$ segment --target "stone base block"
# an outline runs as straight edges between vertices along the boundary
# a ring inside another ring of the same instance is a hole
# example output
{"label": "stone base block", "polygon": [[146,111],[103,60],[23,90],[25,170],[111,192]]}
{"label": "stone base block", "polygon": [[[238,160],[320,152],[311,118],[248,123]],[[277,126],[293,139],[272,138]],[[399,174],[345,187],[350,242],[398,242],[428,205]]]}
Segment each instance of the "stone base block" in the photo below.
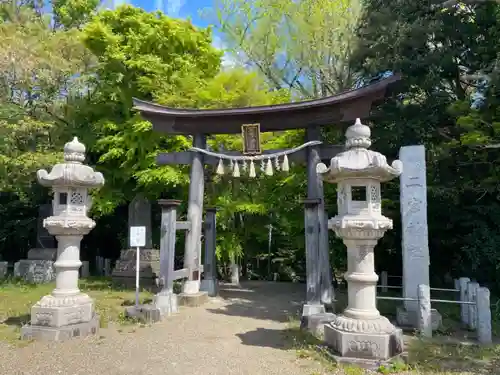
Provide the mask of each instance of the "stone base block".
{"label": "stone base block", "polygon": [[[418,316],[417,311],[406,310],[404,307],[397,307],[397,315],[396,319],[398,326],[405,328],[418,328]],[[442,323],[442,317],[439,312],[435,309],[431,309],[431,322],[432,330],[438,330]]]}
{"label": "stone base block", "polygon": [[325,325],[324,329],[325,335],[324,339],[328,346],[332,347],[341,357],[348,357],[375,360],[379,359],[386,360],[397,355],[402,353],[403,349],[403,339],[402,330],[397,328],[391,333],[372,333],[350,332],[342,331],[330,325]]}
{"label": "stone base block", "polygon": [[376,359],[359,358],[349,357],[344,357],[337,355],[334,353],[327,353],[331,359],[332,359],[337,363],[347,365],[354,366],[371,371],[378,373],[381,366],[384,365],[389,366],[396,361],[405,362],[401,354],[390,358],[386,360]]}
{"label": "stone base block", "polygon": [[207,293],[210,298],[211,297],[216,297],[218,294],[218,281],[215,279],[205,279],[201,281],[200,287],[200,291],[208,292]]}
{"label": "stone base block", "polygon": [[168,316],[178,312],[178,297],[175,293],[171,292],[160,292],[154,296],[153,300],[153,304],[160,310],[162,316]]}
{"label": "stone base block", "polygon": [[47,283],[55,280],[55,274],[54,261],[48,260],[30,260],[26,259],[24,260],[20,260],[18,265],[15,269],[14,276],[23,278],[27,282],[40,284],[43,283]]}
{"label": "stone base block", "polygon": [[208,293],[206,292],[197,292],[199,293],[188,294],[186,293],[182,293],[178,295],[178,299],[179,305],[184,306],[195,307],[200,306],[208,302]]}
{"label": "stone base block", "polygon": [[[141,288],[154,292],[158,292],[157,280],[160,274],[159,250],[155,249],[140,249],[140,255],[139,282]],[[112,280],[113,282],[126,288],[135,288],[136,266],[136,249],[128,249],[123,251],[122,249],[120,257],[116,262],[115,267],[112,273]]]}
{"label": "stone base block", "polygon": [[323,304],[304,304],[303,307],[302,313],[302,317],[307,317],[312,315],[323,314],[326,312],[325,308]]}
{"label": "stone base block", "polygon": [[26,325],[21,328],[21,339],[25,340],[60,341],[64,341],[76,337],[83,337],[97,334],[99,329],[99,315],[94,315],[90,321],[59,327],[55,327],[35,325]]}
{"label": "stone base block", "polygon": [[28,251],[27,258],[29,260],[48,260],[55,261],[57,258],[57,248],[33,248]]}
{"label": "stone base block", "polygon": [[153,305],[148,304],[146,305],[132,306],[126,307],[125,311],[125,315],[128,317],[137,319],[140,321],[148,324],[153,323],[160,321],[162,316],[161,312],[159,308]]}
{"label": "stone base block", "polygon": [[326,312],[326,313],[317,314],[308,316],[303,316],[301,324],[301,328],[306,329],[315,336],[320,338],[324,338],[324,329],[325,325],[331,322],[335,319],[336,315],[335,314]]}
{"label": "stone base block", "polygon": [[89,301],[88,303],[66,306],[42,307],[35,304],[31,309],[31,324],[35,326],[42,326],[61,327],[90,321],[94,315],[94,309],[93,302]]}

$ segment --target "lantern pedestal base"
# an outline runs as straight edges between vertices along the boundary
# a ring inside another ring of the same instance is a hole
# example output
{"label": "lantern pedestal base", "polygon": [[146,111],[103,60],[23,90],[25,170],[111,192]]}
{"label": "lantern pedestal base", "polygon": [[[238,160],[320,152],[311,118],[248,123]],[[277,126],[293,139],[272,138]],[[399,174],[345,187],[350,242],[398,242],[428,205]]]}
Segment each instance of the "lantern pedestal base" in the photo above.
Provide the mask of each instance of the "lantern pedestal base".
{"label": "lantern pedestal base", "polygon": [[94,302],[89,296],[83,293],[74,295],[62,296],[46,295],[31,308],[31,324],[23,327],[21,331],[21,339],[37,339],[57,341],[68,339],[72,337],[79,337],[94,334],[99,326],[99,321],[94,312]]}
{"label": "lantern pedestal base", "polygon": [[385,360],[402,353],[403,349],[403,339],[402,330],[393,326],[385,317],[380,317],[376,319],[354,319],[343,316],[339,316],[335,321],[329,324],[324,326],[325,338],[325,342],[337,353],[343,357],[350,357],[366,359]]}
{"label": "lantern pedestal base", "polygon": [[83,337],[97,334],[100,324],[100,320],[98,315],[94,315],[90,321],[60,327],[56,327],[36,325],[26,325],[21,328],[21,340],[59,341],[63,341],[77,337]]}

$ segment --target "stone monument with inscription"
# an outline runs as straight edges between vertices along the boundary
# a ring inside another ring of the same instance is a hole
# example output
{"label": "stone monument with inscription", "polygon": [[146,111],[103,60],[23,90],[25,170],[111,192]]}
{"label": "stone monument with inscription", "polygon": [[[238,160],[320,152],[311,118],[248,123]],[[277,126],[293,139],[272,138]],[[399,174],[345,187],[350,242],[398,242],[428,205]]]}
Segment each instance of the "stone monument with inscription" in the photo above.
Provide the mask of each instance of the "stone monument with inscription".
{"label": "stone monument with inscription", "polygon": [[53,215],[44,220],[43,225],[57,240],[57,257],[54,265],[56,272],[56,287],[50,295],[46,295],[31,308],[31,323],[21,328],[21,338],[29,340],[34,339],[57,341],[96,333],[99,327],[99,318],[95,313],[93,299],[81,292],[78,287],[80,262],[80,245],[82,238],[94,228],[95,222],[86,215],[91,207],[91,198],[88,193],[88,189],[101,187],[105,182],[102,174],[94,171],[91,167],[83,164],[85,157],[85,147],[76,137],[64,146],[64,163],[56,164],[49,173],[45,170],[38,170],[37,175],[38,182],[42,185],[53,189]]}
{"label": "stone monument with inscription", "polygon": [[[152,215],[150,202],[141,194],[137,194],[130,203],[128,209],[128,227],[141,226],[146,227],[146,247],[140,250],[140,284],[141,288],[156,290],[157,286],[157,282],[160,272],[160,253],[159,249],[152,249],[152,230],[151,217]],[[128,287],[134,287],[136,274],[136,249],[125,249],[121,251],[120,257],[116,262],[112,275],[113,282]],[[127,238],[127,248],[130,243],[130,238]],[[127,234],[130,236],[130,229]]]}
{"label": "stone monument with inscription", "polygon": [[52,204],[44,204],[39,207],[37,222],[36,247],[29,250],[27,255],[27,259],[23,259],[19,261],[19,265],[15,274],[16,277],[22,277],[25,281],[35,283],[45,283],[53,281],[55,277],[54,263],[57,256],[56,242],[54,236],[51,235],[43,225],[43,220],[52,215]]}
{"label": "stone monument with inscription", "polygon": [[[422,144],[417,146],[406,146],[401,148],[399,156],[404,166],[404,170],[400,177],[400,198],[402,229],[403,290],[403,298],[418,298],[418,285],[430,285],[429,268],[430,262],[428,242],[427,211],[427,198],[425,148]],[[418,328],[418,301],[405,301],[404,306],[397,308],[397,325]],[[431,309],[432,330],[438,329],[442,318],[436,309]]]}
{"label": "stone monument with inscription", "polygon": [[338,215],[329,220],[328,225],[343,241],[347,248],[348,269],[345,278],[348,284],[348,305],[342,314],[336,316],[331,323],[326,324],[324,328],[325,341],[342,357],[361,358],[371,360],[385,360],[401,353],[403,349],[402,331],[396,327],[385,317],[381,316],[376,306],[376,296],[378,276],[374,271],[374,247],[387,230],[392,229],[392,220],[382,215],[380,182],[390,181],[401,174],[403,164],[397,160],[388,166],[386,157],[379,153],[368,149],[371,144],[371,132],[369,127],[362,124],[358,118],[354,124],[346,130],[346,150],[331,159],[329,167],[321,163],[317,165],[317,173],[327,182],[337,184]]}

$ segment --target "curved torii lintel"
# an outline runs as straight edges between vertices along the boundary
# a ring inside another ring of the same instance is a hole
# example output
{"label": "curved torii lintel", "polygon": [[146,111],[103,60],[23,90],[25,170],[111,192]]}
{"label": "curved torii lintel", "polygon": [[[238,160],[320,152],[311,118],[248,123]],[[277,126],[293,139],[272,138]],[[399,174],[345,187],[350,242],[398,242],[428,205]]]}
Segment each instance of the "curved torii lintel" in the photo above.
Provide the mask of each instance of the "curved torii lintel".
{"label": "curved torii lintel", "polygon": [[393,75],[374,83],[357,89],[344,92],[336,95],[314,100],[274,105],[236,108],[202,110],[198,109],[182,109],[163,106],[134,98],[134,108],[138,110],[146,120],[151,121],[155,130],[163,133],[176,134],[194,134],[198,133],[211,134],[234,134],[241,133],[241,124],[259,123],[261,132],[280,131],[304,128],[311,126],[326,126],[342,122],[354,122],[356,118],[368,118],[373,104],[382,99],[387,95],[388,88],[400,80],[401,75]]}

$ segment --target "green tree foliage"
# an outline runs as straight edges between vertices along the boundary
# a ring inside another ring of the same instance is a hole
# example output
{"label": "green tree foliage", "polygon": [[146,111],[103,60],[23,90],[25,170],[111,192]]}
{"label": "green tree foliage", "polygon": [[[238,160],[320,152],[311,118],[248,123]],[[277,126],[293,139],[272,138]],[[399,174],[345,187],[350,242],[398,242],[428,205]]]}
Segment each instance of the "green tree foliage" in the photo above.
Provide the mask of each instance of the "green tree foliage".
{"label": "green tree foliage", "polygon": [[51,2],[54,15],[54,22],[56,27],[73,28],[78,28],[87,23],[96,11],[99,4],[100,4],[100,0],[54,0]]}
{"label": "green tree foliage", "polygon": [[[499,216],[498,187],[498,151],[484,146],[498,142],[498,93],[500,6],[495,2],[459,3],[452,7],[430,7],[428,3],[408,1],[373,1],[368,2],[359,38],[362,42],[355,57],[356,62],[361,64],[364,72],[368,76],[387,71],[400,72],[403,76],[399,96],[381,107],[375,119],[376,149],[393,155],[400,145],[425,144],[428,150],[427,157],[429,192],[429,209],[430,241],[434,274],[442,274],[450,270],[456,276],[468,274],[484,282],[494,280],[498,275],[497,266],[500,254],[497,250]],[[394,194],[386,197],[397,203],[397,190],[393,189]]]}
{"label": "green tree foliage", "polygon": [[362,14],[362,0],[340,0],[336,1],[324,0],[299,1],[287,0],[217,0],[215,8],[217,20],[224,35],[224,40],[242,62],[258,69],[268,80],[273,87],[291,89],[301,97],[318,97],[331,95],[352,87],[357,77],[350,65],[350,56],[357,46],[357,37],[356,32],[359,20]]}
{"label": "green tree foliage", "polygon": [[88,97],[74,107],[76,121],[80,124],[82,137],[91,147],[94,158],[107,177],[107,184],[100,192],[95,204],[100,211],[110,214],[118,204],[128,201],[137,189],[145,190],[153,196],[169,187],[185,183],[185,176],[175,167],[156,167],[156,153],[184,149],[189,145],[184,137],[163,136],[152,131],[151,124],[141,119],[132,109],[132,97],[154,101],[158,96],[175,92],[180,82],[199,82],[214,76],[219,70],[221,53],[212,47],[210,30],[197,29],[190,22],[172,19],[160,13],[149,13],[141,9],[130,6],[123,6],[114,11],[102,11],[84,27],[82,41],[97,59],[89,84],[91,88]]}

